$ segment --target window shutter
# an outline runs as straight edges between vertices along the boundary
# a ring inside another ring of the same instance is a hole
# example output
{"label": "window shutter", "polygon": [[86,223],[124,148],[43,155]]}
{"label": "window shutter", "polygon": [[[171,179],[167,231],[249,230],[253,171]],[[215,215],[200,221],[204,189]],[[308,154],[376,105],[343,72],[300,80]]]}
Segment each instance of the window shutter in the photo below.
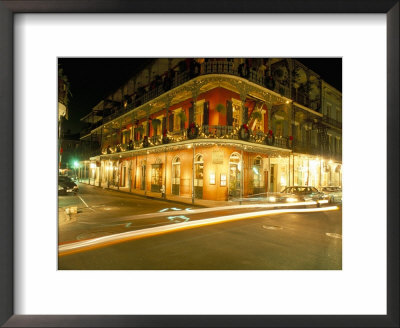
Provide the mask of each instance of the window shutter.
{"label": "window shutter", "polygon": [[243,118],[243,123],[246,124],[248,123],[248,107],[244,107]]}
{"label": "window shutter", "polygon": [[189,124],[193,123],[194,121],[194,106],[192,103],[192,105],[189,109]]}
{"label": "window shutter", "polygon": [[174,114],[171,113],[170,117],[169,115],[169,131],[172,132],[174,128]]}
{"label": "window shutter", "polygon": [[203,125],[209,125],[209,102],[204,102],[203,109]]}
{"label": "window shutter", "polygon": [[227,124],[228,126],[232,126],[233,124],[233,110],[232,101],[230,101],[228,100],[226,105],[227,113]]}
{"label": "window shutter", "polygon": [[166,131],[166,117],[163,117],[162,120],[162,129],[161,133],[163,136],[165,129]]}
{"label": "window shutter", "polygon": [[[181,130],[185,128],[185,123],[181,118],[180,123],[180,128]],[[184,110],[181,111],[186,114]]]}

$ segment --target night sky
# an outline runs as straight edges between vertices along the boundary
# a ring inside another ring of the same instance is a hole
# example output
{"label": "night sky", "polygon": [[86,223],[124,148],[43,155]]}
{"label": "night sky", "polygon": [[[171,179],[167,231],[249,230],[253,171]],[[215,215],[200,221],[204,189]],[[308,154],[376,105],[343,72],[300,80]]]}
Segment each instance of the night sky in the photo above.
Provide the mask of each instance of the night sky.
{"label": "night sky", "polygon": [[[64,124],[64,131],[70,129],[72,133],[79,133],[84,124],[79,120],[84,116],[89,113],[94,106],[105,97],[116,90],[138,72],[152,60],[151,58],[59,58],[59,67],[63,68],[64,73],[69,79],[72,97],[70,98],[69,109],[69,118]],[[340,91],[342,90],[342,60],[338,58],[298,58],[303,64],[321,76],[320,77]]]}

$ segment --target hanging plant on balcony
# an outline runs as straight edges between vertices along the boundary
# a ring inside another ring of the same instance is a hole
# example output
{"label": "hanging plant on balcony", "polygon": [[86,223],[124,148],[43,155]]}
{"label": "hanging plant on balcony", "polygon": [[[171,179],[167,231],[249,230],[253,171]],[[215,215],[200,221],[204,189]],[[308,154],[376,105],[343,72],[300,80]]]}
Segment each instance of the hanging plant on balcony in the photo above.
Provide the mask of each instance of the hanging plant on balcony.
{"label": "hanging plant on balcony", "polygon": [[307,75],[303,68],[299,67],[294,70],[294,75],[293,73],[294,79],[293,77],[294,83],[293,85],[296,89],[307,82]]}
{"label": "hanging plant on balcony", "polygon": [[169,143],[169,139],[167,135],[167,131],[166,128],[163,132],[162,141],[163,144],[167,144]]}
{"label": "hanging plant on balcony", "polygon": [[267,135],[265,139],[265,140],[268,145],[274,145],[275,138],[272,130],[269,130]]}
{"label": "hanging plant on balcony", "polygon": [[273,76],[277,81],[282,82],[287,80],[289,75],[286,66],[282,65],[276,69],[273,74]]}
{"label": "hanging plant on balcony", "polygon": [[222,104],[217,104],[215,108],[216,111],[221,114],[225,115],[226,113],[226,107]]}
{"label": "hanging plant on balcony", "polygon": [[155,131],[155,136],[158,129],[161,124],[161,121],[158,119],[153,119],[151,123],[154,131]]}
{"label": "hanging plant on balcony", "polygon": [[187,135],[189,139],[194,139],[198,137],[199,133],[199,128],[193,121],[189,126],[188,130],[187,131]]}
{"label": "hanging plant on balcony", "polygon": [[144,136],[143,139],[143,148],[145,148],[149,147],[149,143],[148,136]]}
{"label": "hanging plant on balcony", "polygon": [[240,139],[244,141],[248,141],[250,137],[251,132],[247,124],[243,124],[240,128],[238,132],[238,135]]}
{"label": "hanging plant on balcony", "polygon": [[262,114],[260,110],[256,110],[254,111],[253,111],[250,117],[253,120],[262,121]]}

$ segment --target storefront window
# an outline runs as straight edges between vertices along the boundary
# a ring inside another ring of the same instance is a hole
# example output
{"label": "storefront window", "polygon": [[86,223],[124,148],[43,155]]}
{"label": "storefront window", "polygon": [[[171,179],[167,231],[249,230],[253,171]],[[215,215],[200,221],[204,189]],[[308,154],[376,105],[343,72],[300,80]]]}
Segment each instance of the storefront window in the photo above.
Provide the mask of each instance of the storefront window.
{"label": "storefront window", "polygon": [[229,196],[235,197],[239,197],[240,196],[241,186],[241,157],[238,153],[234,153],[230,156],[230,160],[229,164],[230,168],[229,173]]}
{"label": "storefront window", "polygon": [[162,186],[162,164],[154,164],[152,165],[151,178],[151,191],[154,192],[160,192],[160,190]]}
{"label": "storefront window", "polygon": [[252,170],[253,172],[253,193],[256,194],[265,192],[264,183],[264,175],[262,170],[263,166],[262,163],[262,159],[259,155],[254,161]]}
{"label": "storefront window", "polygon": [[203,186],[203,179],[204,163],[203,156],[200,154],[196,156],[194,166],[195,164],[195,186]]}
{"label": "storefront window", "polygon": [[175,157],[172,162],[172,194],[177,195],[179,195],[180,191],[180,159],[179,157]]}
{"label": "storefront window", "polygon": [[203,180],[204,166],[204,162],[203,155],[199,154],[195,157],[194,167],[195,171],[194,182],[194,193],[195,198],[199,198],[199,199],[203,198]]}

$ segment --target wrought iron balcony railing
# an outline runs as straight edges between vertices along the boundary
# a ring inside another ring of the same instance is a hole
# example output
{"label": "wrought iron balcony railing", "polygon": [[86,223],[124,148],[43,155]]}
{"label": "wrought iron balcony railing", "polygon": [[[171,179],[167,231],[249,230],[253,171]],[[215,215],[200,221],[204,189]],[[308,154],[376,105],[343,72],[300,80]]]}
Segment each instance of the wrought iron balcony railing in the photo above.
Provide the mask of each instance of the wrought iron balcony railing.
{"label": "wrought iron balcony railing", "polygon": [[[103,124],[108,122],[120,116],[128,111],[141,105],[161,95],[166,92],[183,84],[193,78],[201,75],[214,74],[224,74],[237,76],[241,77],[266,88],[271,88],[267,86],[266,77],[262,76],[256,71],[250,69],[248,73],[244,75],[239,72],[238,68],[234,66],[232,61],[213,61],[211,62],[205,62],[201,64],[198,72],[192,73],[189,71],[177,72],[171,82],[171,84],[163,85],[159,85],[152,89],[147,91],[143,94],[133,99],[131,103],[125,108],[121,107],[119,108],[115,108],[113,113],[103,118]],[[273,89],[270,89],[286,97],[290,98],[290,91],[289,87],[276,81]]]}

